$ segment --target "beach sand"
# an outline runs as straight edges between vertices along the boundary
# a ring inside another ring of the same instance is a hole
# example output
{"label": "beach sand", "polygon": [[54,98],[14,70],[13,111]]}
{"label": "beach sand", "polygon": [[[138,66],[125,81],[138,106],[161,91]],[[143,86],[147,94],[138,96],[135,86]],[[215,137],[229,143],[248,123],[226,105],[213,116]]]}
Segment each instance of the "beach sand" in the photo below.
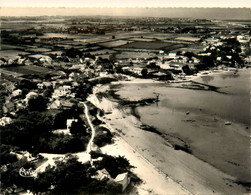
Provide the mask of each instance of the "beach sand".
{"label": "beach sand", "polygon": [[166,193],[173,194],[191,194],[190,192],[186,190],[186,189],[176,182],[174,181],[165,174],[157,169],[148,161],[140,154],[136,151],[124,140],[120,137],[116,137],[115,139],[115,143],[111,145],[108,145],[102,148],[101,149],[103,153],[115,156],[125,156],[129,161],[131,165],[135,167],[132,170],[138,177],[142,179],[143,183],[136,186],[137,192],[139,194],[168,194]]}
{"label": "beach sand", "polygon": [[[123,115],[119,118],[118,110],[115,109],[113,113],[105,116],[109,123],[132,148],[146,159],[157,169],[165,174],[177,183],[193,194],[211,194],[215,193],[234,194],[242,194],[247,192],[245,188],[234,183],[235,178],[228,175],[219,170],[214,167],[190,154],[187,153],[180,150],[176,150],[167,143],[167,141],[158,135],[153,133],[144,131],[139,128],[139,123],[135,117],[131,116]],[[163,194],[172,194],[168,190]],[[125,152],[121,149],[121,155]]]}
{"label": "beach sand", "polygon": [[[177,138],[171,134],[173,137],[164,134],[160,135],[150,132],[142,130],[141,126],[142,124],[140,120],[131,114],[131,109],[118,107],[118,103],[106,98],[99,99],[95,96],[95,92],[103,91],[104,92],[108,89],[106,85],[98,88],[89,98],[90,103],[91,102],[106,113],[103,117],[109,127],[112,130],[136,152],[136,157],[130,157],[128,151],[128,147],[118,147],[119,154],[127,158],[137,160],[141,156],[156,170],[169,178],[174,182],[172,185],[179,186],[179,190],[185,190],[190,193],[195,194],[211,194],[215,193],[232,194],[242,194],[247,193],[247,189],[243,186],[235,183],[236,177],[227,174],[220,169],[213,166],[201,158],[197,158],[196,155],[204,156],[208,155],[202,151],[204,150],[196,150],[195,155],[190,154],[181,150],[175,150],[173,146],[175,144],[179,144],[184,141],[177,134]],[[218,129],[220,124],[223,129],[223,133],[225,130],[232,132],[241,127],[237,124],[233,124],[230,126],[224,126],[224,120],[219,120],[215,125],[214,120],[214,116],[210,117],[203,117],[190,114],[185,121],[182,122],[185,126],[192,123],[193,120],[197,121],[196,125],[200,125],[204,124],[205,129],[209,128],[211,133],[220,133],[213,130]],[[184,118],[184,112],[177,112],[178,115],[173,116],[177,121],[170,117],[170,119],[174,120],[173,124],[168,124],[168,128],[172,129],[179,122],[178,119]],[[148,174],[142,175],[143,173],[139,174],[144,170],[145,163],[141,162],[138,166],[139,168],[137,173],[144,182]],[[187,144],[191,146],[192,151],[196,148],[206,148],[206,141],[205,144],[199,142],[195,145],[191,145],[192,142],[187,139]],[[165,187],[164,193],[157,192],[154,194],[177,194]],[[236,141],[241,145],[241,136],[246,137],[246,131],[241,131],[240,136]],[[214,157],[217,162],[216,156],[221,154],[221,150],[216,148],[211,148],[212,152],[216,150],[217,155]],[[227,162],[228,166],[227,169],[231,170],[233,166],[237,165],[233,162]],[[139,100],[142,94],[133,92],[135,94],[131,97]],[[150,182],[146,185],[153,189],[157,189],[154,184]],[[199,136],[198,130],[194,129],[192,133],[196,136]],[[229,157],[230,159],[232,154],[231,150],[235,148],[229,148]],[[154,174],[154,177],[162,179],[158,175]],[[117,140],[117,145],[120,145],[121,141]],[[145,118],[144,123],[151,118]],[[152,82],[149,80],[147,81],[143,81],[143,83]],[[168,115],[162,113],[163,117]],[[220,143],[220,139],[215,141]],[[154,122],[158,123],[158,119]],[[244,173],[247,170],[243,169]],[[157,114],[159,111],[155,110]],[[240,169],[234,169],[238,171]]]}

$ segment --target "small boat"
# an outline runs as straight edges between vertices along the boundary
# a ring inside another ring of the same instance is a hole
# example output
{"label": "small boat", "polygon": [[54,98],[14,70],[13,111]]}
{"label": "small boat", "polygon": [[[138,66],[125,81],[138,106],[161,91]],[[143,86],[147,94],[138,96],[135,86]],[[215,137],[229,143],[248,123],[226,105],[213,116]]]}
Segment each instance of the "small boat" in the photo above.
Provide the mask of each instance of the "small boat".
{"label": "small boat", "polygon": [[224,125],[231,125],[232,123],[228,121],[224,123],[226,124]]}

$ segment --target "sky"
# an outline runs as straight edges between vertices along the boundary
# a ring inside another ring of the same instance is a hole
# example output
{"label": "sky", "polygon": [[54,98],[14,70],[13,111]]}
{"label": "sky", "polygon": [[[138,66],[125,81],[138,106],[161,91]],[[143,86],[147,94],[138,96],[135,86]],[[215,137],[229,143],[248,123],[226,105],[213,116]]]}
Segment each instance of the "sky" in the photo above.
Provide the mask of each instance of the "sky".
{"label": "sky", "polygon": [[0,7],[229,7],[233,8],[238,7],[242,7],[251,8],[251,0],[0,0]]}

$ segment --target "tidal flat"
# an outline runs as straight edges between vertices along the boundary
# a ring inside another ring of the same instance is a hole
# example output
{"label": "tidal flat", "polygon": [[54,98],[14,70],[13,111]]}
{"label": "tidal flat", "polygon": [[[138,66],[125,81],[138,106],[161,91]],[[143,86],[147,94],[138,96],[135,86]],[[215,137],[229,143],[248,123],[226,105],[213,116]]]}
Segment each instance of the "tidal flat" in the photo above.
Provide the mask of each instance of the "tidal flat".
{"label": "tidal flat", "polygon": [[[156,151],[158,147],[163,151],[156,152],[153,148],[151,149],[154,156],[150,161],[154,164],[159,161],[165,155],[169,154],[168,150],[163,150],[164,141],[156,142],[155,136],[160,137],[168,143],[172,145],[174,149],[184,152],[198,160],[203,162],[232,177],[232,181],[237,185],[241,183],[247,187],[250,182],[249,133],[249,89],[248,85],[250,72],[248,68],[237,72],[228,71],[213,73],[197,77],[192,81],[199,83],[216,87],[217,91],[205,89],[192,89],[183,83],[175,84],[147,82],[138,83],[129,81],[112,87],[120,98],[125,101],[130,101],[134,102],[149,98],[156,98],[157,95],[160,100],[153,103],[142,104],[132,107],[129,106],[122,111],[127,114],[133,113],[140,122],[153,128],[159,132],[147,141],[154,143]],[[178,174],[173,172],[164,164],[160,165],[157,163],[155,167],[159,167],[163,172],[168,172],[176,178],[179,178]],[[134,134],[125,132],[125,136]],[[134,124],[139,124],[133,118]],[[221,192],[226,192],[221,186]],[[186,170],[178,169],[181,173]],[[128,143],[132,139],[128,137]],[[229,184],[231,188],[234,184]],[[115,122],[111,119],[111,123]]]}

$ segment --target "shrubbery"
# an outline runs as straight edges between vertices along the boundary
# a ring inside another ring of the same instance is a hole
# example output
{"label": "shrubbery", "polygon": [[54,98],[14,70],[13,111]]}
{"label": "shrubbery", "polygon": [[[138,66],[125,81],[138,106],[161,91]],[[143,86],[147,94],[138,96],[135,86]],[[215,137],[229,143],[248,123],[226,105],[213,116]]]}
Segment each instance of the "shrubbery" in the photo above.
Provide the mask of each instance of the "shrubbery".
{"label": "shrubbery", "polygon": [[[32,153],[44,152],[51,153],[63,153],[84,151],[89,140],[89,136],[84,132],[82,132],[86,134],[81,134],[76,131],[76,134],[70,135],[63,135],[53,134],[52,132],[54,125],[53,121],[53,117],[47,112],[27,112],[19,116],[13,123],[8,125],[4,127],[0,127],[1,144],[10,145],[13,147],[18,147],[22,150],[26,150]],[[7,157],[10,158],[9,154]],[[82,129],[79,130],[82,131]]]}
{"label": "shrubbery", "polygon": [[54,122],[54,124],[53,128],[56,129],[62,129],[66,128],[66,123],[67,119],[71,119],[74,118],[80,120],[81,120],[79,116],[81,114],[83,114],[83,109],[76,106],[74,106],[70,109],[64,110],[56,115]]}
{"label": "shrubbery", "polygon": [[47,101],[43,96],[39,95],[38,97],[29,99],[28,105],[28,109],[31,111],[45,111],[47,107]]}
{"label": "shrubbery", "polygon": [[22,167],[26,169],[32,168],[34,170],[35,165],[32,163],[23,158],[23,159],[20,160],[8,166],[7,170],[5,170],[1,169],[1,194],[5,194],[4,191],[8,188],[14,191],[18,186],[18,188],[31,189],[33,186],[34,182],[34,178],[32,177],[24,177],[20,176],[19,171]]}
{"label": "shrubbery", "polygon": [[132,167],[127,159],[123,157],[119,156],[120,157],[115,157],[107,155],[105,155],[101,161],[94,162],[98,170],[100,170],[104,168],[108,171],[112,178],[114,178],[119,174],[127,172],[129,172],[130,168],[132,168]]}
{"label": "shrubbery", "polygon": [[[57,166],[51,167],[46,169],[46,172],[39,174],[37,179],[34,182],[34,184],[31,190],[36,193],[42,192],[56,194],[117,194],[121,193],[121,185],[107,180],[98,180],[91,177],[94,175],[98,169],[91,167],[90,163],[81,164],[76,158],[70,158],[65,162],[61,162],[57,163]],[[125,159],[121,160],[121,157],[116,158],[114,157],[106,156],[110,159],[115,159],[118,166],[124,170],[129,171],[130,167]]]}
{"label": "shrubbery", "polygon": [[0,154],[0,158],[1,162],[0,160],[1,165],[12,163],[17,161],[18,160],[16,155],[15,154],[11,154],[10,151],[11,151],[11,147],[7,145],[2,144],[1,147]]}
{"label": "shrubbery", "polygon": [[94,139],[94,143],[98,146],[101,147],[106,145],[107,144],[111,144],[112,142],[112,138],[113,136],[109,130],[103,127],[99,127],[98,129],[97,127],[96,134]]}

